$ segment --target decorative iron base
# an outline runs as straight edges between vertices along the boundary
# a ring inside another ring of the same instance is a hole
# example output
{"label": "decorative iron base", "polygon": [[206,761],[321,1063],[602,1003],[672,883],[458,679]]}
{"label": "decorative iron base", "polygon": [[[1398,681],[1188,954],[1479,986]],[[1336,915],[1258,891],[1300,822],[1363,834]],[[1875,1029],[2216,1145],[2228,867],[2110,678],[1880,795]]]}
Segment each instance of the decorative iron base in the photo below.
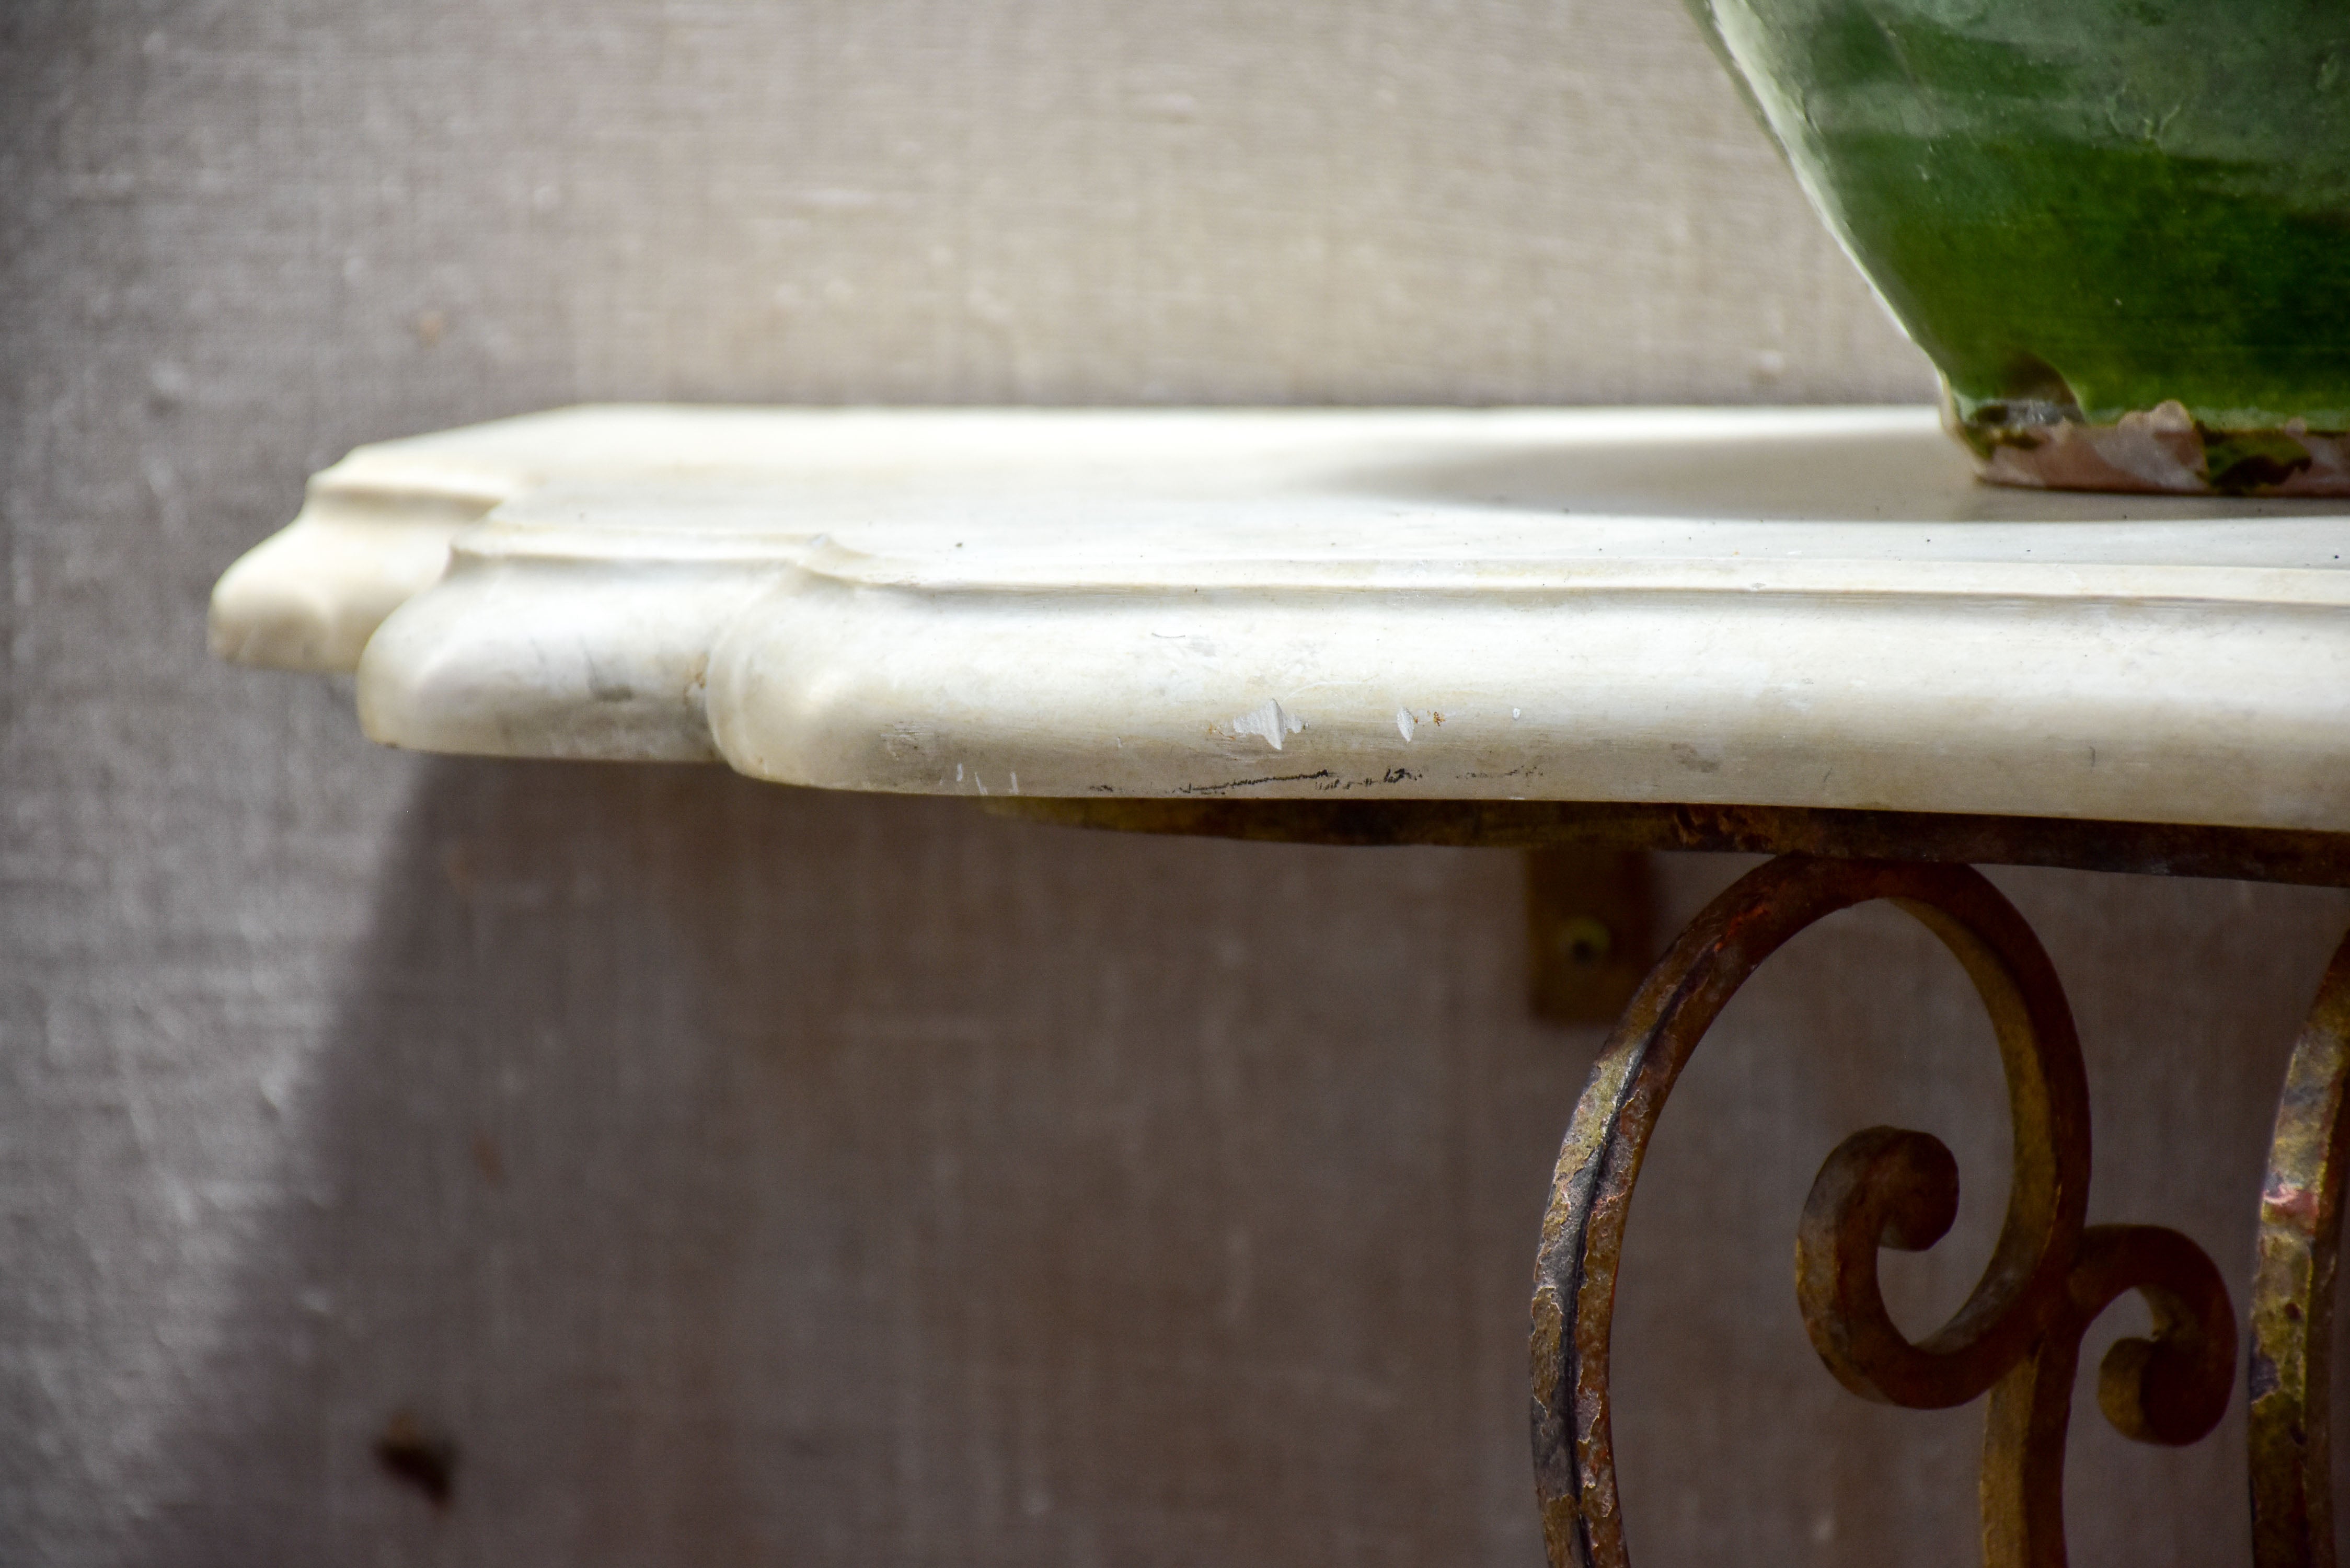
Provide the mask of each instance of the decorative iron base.
{"label": "decorative iron base", "polygon": [[[2238,1331],[2220,1273],[2191,1240],[2157,1226],[2085,1226],[2090,1156],[2085,1079],[2069,1007],[2051,962],[2022,917],[1977,871],[1961,865],[1784,856],[1743,877],[1700,914],[1647,977],[1596,1062],[1561,1150],[1538,1255],[1533,1308],[1533,1449],[1549,1556],[1555,1568],[1618,1568],[1628,1562],[1610,1433],[1609,1348],[1617,1274],[1631,1196],[1657,1116],[1697,1044],[1745,980],[1785,941],[1828,913],[1888,898],[1927,925],[1962,963],[1991,1016],[2005,1068],[2015,1152],[2009,1206],[1993,1256],[1970,1295],[1941,1330],[1913,1344],[1892,1324],[1877,1285],[1877,1250],[1931,1247],[1955,1219],[1959,1175],[1950,1150],[1928,1134],[1885,1127],[1857,1132],[1831,1153],[1815,1180],[1798,1232],[1795,1286],[1814,1346],[1837,1380],[1863,1397],[1912,1408],[1947,1408],[1989,1394],[1981,1488],[1984,1562],[1991,1568],[2057,1568],[2066,1561],[2062,1511],[2064,1448],[2082,1337],[2107,1304],[2136,1289],[2152,1308],[2151,1335],[2116,1343],[2100,1368],[2099,1407],[2127,1438],[2179,1446],[2205,1437],[2222,1417],[2232,1385]],[[2250,1375],[2255,1556],[2260,1568],[2333,1563],[2325,1398],[2344,1148],[2343,1095],[2350,1071],[2350,942],[2345,942],[2293,1056],[2263,1199]]]}
{"label": "decorative iron base", "polygon": [[[1799,1231],[1796,1287],[1813,1344],[1835,1376],[1863,1397],[1913,1407],[1950,1407],[1989,1394],[1981,1491],[1985,1561],[1994,1568],[2052,1568],[2064,1562],[2061,1471],[2079,1348],[2088,1325],[2119,1295],[2136,1289],[2152,1308],[2152,1334],[2115,1345],[2099,1373],[2099,1407],[2126,1437],[2160,1444],[2193,1443],[2216,1425],[2231,1393],[2237,1323],[2220,1273],[2199,1247],[2175,1231],[2147,1226],[2085,1226],[2089,1126],[2085,1079],[2069,1007],[2048,959],[2022,917],[1971,866],[2001,863],[2350,888],[2350,834],[2189,825],[1749,805],[1552,802],[1018,800],[989,808],[1031,820],[1133,831],[1347,845],[1430,844],[1575,852],[1587,865],[1610,853],[1666,849],[1778,854],[1710,905],[1645,977],[1595,1066],[1561,1150],[1538,1256],[1533,1310],[1533,1447],[1551,1563],[1615,1568],[1628,1562],[1609,1428],[1608,1358],[1616,1277],[1631,1193],[1656,1120],[1680,1069],[1731,996],[1782,943],[1830,912],[1884,898],[1926,923],[1962,962],[1991,1014],[2006,1069],[2015,1156],[2009,1208],[1993,1257],[1967,1302],[1940,1331],[1913,1345],[1892,1325],[1877,1286],[1877,1250],[1931,1247],[1954,1218],[1958,1173],[1947,1147],[1925,1134],[1882,1127],[1855,1134],[1831,1155],[1816,1178]],[[2328,1393],[2350,1085],[2350,939],[2327,971],[2286,1073],[2262,1200],[2247,1375],[2255,1568],[2334,1568]],[[1535,929],[1560,925],[1536,899]]]}

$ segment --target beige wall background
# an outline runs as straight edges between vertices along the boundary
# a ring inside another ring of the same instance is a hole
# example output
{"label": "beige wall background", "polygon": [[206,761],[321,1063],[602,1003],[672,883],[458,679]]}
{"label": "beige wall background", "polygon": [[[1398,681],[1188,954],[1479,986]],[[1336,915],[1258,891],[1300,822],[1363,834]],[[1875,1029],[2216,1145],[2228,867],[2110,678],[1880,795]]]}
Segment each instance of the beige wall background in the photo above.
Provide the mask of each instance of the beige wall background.
{"label": "beige wall background", "polygon": [[[993,822],[951,803],[827,798],[698,771],[427,761],[366,746],[341,683],[228,671],[203,655],[210,580],[295,508],[303,477],[357,442],[577,400],[1464,402],[1920,399],[1929,379],[1830,244],[1669,0],[13,0],[0,14],[0,508],[7,578],[0,877],[0,1559],[53,1564],[1532,1564],[1539,1560],[1523,1435],[1524,1294],[1548,1163],[1597,1038],[1523,1015],[1517,867],[1510,856],[1126,840]],[[1959,1234],[1897,1275],[1914,1324],[1956,1300],[1988,1251],[2006,1138],[1988,1039],[1954,967],[1893,913],[1833,921],[1774,962],[1709,1042],[1664,1127],[1633,1229],[1620,1349],[1627,1503],[1643,1562],[1938,1565],[1970,1561],[1976,1414],[1881,1411],[1841,1394],[1804,1345],[1787,1270],[1795,1215],[1817,1160],[1848,1130],[1887,1119],[1940,1132],[1973,1181]],[[2099,1105],[2095,1216],[2178,1224],[2241,1281],[2271,1098],[2288,1038],[2350,906],[2336,893],[2002,872],[2074,984]],[[2073,1448],[2077,1562],[2242,1563],[2241,1413],[2217,1441],[2179,1454],[2131,1448],[2085,1416]],[[384,1474],[369,1444],[403,1410],[459,1445],[448,1508]],[[1661,860],[1669,919],[1686,919],[1738,866]]]}

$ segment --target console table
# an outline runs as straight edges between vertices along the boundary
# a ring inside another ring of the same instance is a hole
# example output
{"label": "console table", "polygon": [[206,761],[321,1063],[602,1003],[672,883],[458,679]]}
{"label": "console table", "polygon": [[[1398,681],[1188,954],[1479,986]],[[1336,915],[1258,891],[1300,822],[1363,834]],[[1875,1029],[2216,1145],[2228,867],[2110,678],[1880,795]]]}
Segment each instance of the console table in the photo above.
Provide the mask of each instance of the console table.
{"label": "console table", "polygon": [[[1862,1397],[1919,1408],[1989,1398],[1981,1486],[1984,1559],[1999,1568],[2063,1563],[2062,1454],[2084,1332],[2122,1293],[2144,1295],[2154,1327],[2106,1356],[2096,1400],[2126,1436],[2183,1445],[2219,1421],[2240,1361],[2230,1285],[2191,1241],[2153,1225],[2088,1225],[2086,1085],[2064,992],[2035,936],[1971,863],[2028,864],[2350,886],[2350,513],[2324,504],[2040,493],[1977,485],[1928,410],[1193,411],[810,410],[609,407],[562,410],[363,448],[313,479],[302,514],[222,577],[212,605],[214,651],[247,665],[353,672],[366,732],[403,748],[503,756],[723,761],[754,777],[835,789],[966,795],[996,810],[1093,827],[1326,842],[1768,851],[1777,857],[1718,898],[1638,982],[1572,1116],[1541,1236],[1533,1303],[1533,1431],[1537,1490],[1554,1564],[1627,1562],[1610,1438],[1608,1356],[1617,1258],[1645,1147],[1679,1071],[1737,987],[1784,940],[1835,909],[1890,898],[1934,930],[1970,973],[1996,1029],[2014,1124],[2011,1199],[1992,1262],[1949,1324],[1914,1344],[1892,1324],[1877,1286],[1878,1249],[1931,1247],[1953,1221],[1959,1173],[1938,1139],[1889,1127],[1855,1133],[1823,1165],[1799,1228],[1795,1284],[1812,1341],[1831,1374]],[[2334,1562],[2326,1402],[2350,1057],[2350,943],[2330,967],[2283,1083],[2248,1297],[2251,1530],[2261,1568]]]}

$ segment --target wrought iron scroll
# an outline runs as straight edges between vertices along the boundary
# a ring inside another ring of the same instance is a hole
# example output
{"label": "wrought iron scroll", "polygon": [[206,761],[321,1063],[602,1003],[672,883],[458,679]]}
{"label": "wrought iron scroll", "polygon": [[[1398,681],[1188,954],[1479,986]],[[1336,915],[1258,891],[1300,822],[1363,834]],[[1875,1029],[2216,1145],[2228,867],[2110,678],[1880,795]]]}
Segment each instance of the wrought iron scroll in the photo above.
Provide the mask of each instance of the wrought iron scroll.
{"label": "wrought iron scroll", "polygon": [[2258,1256],[2252,1294],[2248,1384],[2254,1552],[2256,1568],[2333,1568],[2335,1559],[2330,1476],[2329,1396],[2332,1334],[2345,1154],[2345,1088],[2350,1077],[2350,940],[2334,955],[2293,1054],[2281,1101],[2262,1200]]}
{"label": "wrought iron scroll", "polygon": [[2157,1443],[2191,1443],[2218,1421],[2232,1386],[2236,1327],[2224,1286],[2208,1258],[2182,1235],[2148,1227],[2084,1227],[2090,1145],[2085,1081],[2068,1006],[2051,963],[2019,913],[1979,874],[1962,866],[1782,857],[1742,879],[1698,917],[1648,976],[1596,1063],[1565,1140],[1544,1225],[1533,1305],[1533,1449],[1549,1556],[1555,1568],[1621,1568],[1628,1563],[1610,1430],[1608,1355],[1617,1272],[1632,1191],[1657,1118],[1696,1044],[1744,980],[1787,940],[1829,913],[1881,898],[1893,900],[1935,932],[1967,971],[1990,1014],[2004,1065],[2014,1138],[2009,1209],[1992,1258],[1970,1296],[1940,1331],[1912,1344],[1893,1325],[1877,1285],[1877,1248],[1924,1249],[1941,1238],[1957,1212],[1958,1172],[1949,1149],[1925,1133],[1875,1127],[1849,1137],[1824,1164],[1805,1209],[1797,1248],[1798,1293],[1814,1347],[1839,1381],[1864,1397],[1909,1407],[1949,1407],[1991,1393],[1981,1489],[1985,1560],[1993,1568],[2054,1568],[2064,1562],[2061,1510],[2063,1443],[2081,1335],[2109,1302],[2136,1288],[2153,1308],[2152,1337],[2120,1341],[2103,1363],[2099,1403],[2125,1435]]}

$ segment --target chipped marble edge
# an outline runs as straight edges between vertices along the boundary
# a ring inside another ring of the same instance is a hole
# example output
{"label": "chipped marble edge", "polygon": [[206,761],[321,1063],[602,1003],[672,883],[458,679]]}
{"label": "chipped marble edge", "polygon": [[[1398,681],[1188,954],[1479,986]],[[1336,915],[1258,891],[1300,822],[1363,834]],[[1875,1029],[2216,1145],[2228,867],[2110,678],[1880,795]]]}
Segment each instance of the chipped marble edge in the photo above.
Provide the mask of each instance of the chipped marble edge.
{"label": "chipped marble edge", "polygon": [[2350,620],[2320,606],[2249,605],[2220,618],[2196,602],[1725,594],[1694,618],[1685,596],[1556,591],[1523,612],[1462,617],[1453,593],[1331,597],[1304,623],[1252,597],[1188,591],[1070,596],[1043,617],[1020,613],[1031,597],[878,585],[799,561],[760,571],[696,563],[612,569],[463,556],[458,571],[390,617],[360,663],[359,711],[372,738],[415,750],[505,756],[722,761],[764,780],[830,788],[941,794],[1649,800],[1963,812],[2340,829],[2350,825]]}

